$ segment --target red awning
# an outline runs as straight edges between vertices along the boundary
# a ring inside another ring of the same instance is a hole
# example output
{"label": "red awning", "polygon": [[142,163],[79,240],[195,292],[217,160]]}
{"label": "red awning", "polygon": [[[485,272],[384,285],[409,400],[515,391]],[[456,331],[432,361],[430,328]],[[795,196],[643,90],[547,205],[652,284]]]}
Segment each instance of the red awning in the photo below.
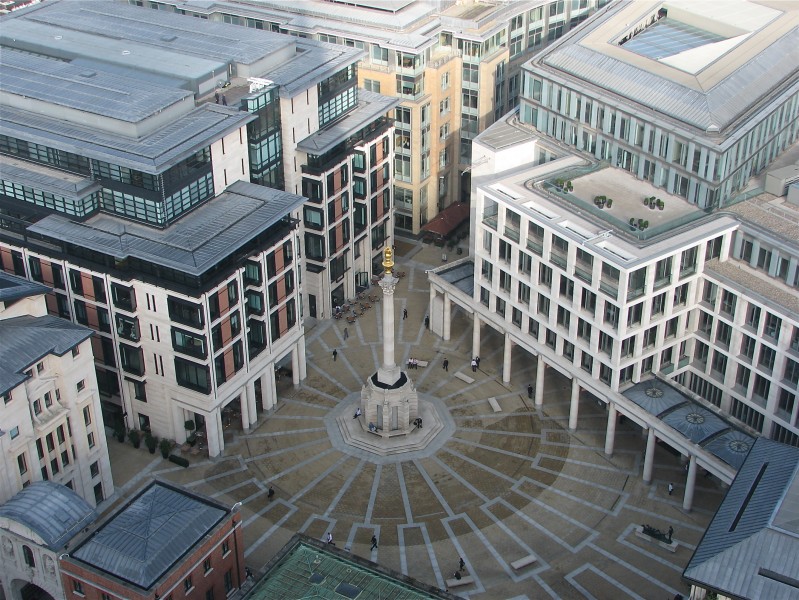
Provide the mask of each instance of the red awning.
{"label": "red awning", "polygon": [[426,224],[421,227],[421,231],[431,233],[443,237],[447,236],[465,221],[469,220],[470,212],[470,203],[456,202],[447,207]]}

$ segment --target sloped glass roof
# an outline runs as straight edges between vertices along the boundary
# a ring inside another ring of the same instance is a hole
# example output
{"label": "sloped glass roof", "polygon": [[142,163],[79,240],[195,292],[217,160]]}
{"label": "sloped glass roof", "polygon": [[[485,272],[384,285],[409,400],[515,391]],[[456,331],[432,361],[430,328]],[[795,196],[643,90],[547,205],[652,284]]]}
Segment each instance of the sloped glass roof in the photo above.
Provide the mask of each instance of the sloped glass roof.
{"label": "sloped glass roof", "polygon": [[724,37],[681,22],[673,19],[663,18],[625,43],[623,47],[638,54],[649,58],[656,59],[675,55],[684,51],[703,46],[712,43],[724,40]]}

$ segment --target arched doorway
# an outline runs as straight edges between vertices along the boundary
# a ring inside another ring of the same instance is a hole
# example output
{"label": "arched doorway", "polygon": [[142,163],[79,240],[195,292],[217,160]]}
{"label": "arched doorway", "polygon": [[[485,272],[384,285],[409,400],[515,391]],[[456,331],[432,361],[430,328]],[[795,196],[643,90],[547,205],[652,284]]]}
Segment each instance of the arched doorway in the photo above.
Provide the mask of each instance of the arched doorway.
{"label": "arched doorway", "polygon": [[20,580],[15,580],[12,584],[12,589],[14,590],[12,600],[55,600],[51,594],[34,584]]}

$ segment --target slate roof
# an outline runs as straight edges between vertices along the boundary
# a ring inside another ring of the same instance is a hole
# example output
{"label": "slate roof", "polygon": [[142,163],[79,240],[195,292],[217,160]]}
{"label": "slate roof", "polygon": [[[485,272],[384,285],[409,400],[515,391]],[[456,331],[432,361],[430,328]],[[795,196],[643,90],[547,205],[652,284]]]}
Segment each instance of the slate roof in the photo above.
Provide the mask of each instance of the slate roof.
{"label": "slate roof", "polygon": [[126,581],[146,590],[150,588],[194,547],[200,543],[230,512],[222,505],[158,481],[151,484],[130,502],[105,520],[92,536],[70,553],[70,557],[92,566],[110,575]]}
{"label": "slate roof", "polygon": [[17,522],[29,528],[42,539],[44,546],[53,551],[58,551],[77,534],[96,520],[97,514],[89,503],[65,486],[49,481],[39,481],[28,485],[0,507],[0,523],[4,518]]}
{"label": "slate roof", "polygon": [[133,257],[192,275],[199,276],[299,208],[305,199],[301,196],[239,180],[228,187],[226,191],[187,214],[165,229],[158,229],[102,213],[77,223],[60,215],[49,215],[28,228],[31,231],[55,239],[82,246],[121,260],[128,257]]}
{"label": "slate roof", "polygon": [[691,582],[734,598],[785,600],[799,598],[799,448],[758,437],[682,575]]}
{"label": "slate roof", "polygon": [[35,363],[50,354],[62,356],[93,334],[90,329],[53,316],[23,316],[0,320],[0,394],[8,392],[25,381],[29,377],[23,373]]}
{"label": "slate roof", "polygon": [[47,286],[34,282],[0,271],[0,302],[12,302],[23,298],[45,294],[51,289]]}

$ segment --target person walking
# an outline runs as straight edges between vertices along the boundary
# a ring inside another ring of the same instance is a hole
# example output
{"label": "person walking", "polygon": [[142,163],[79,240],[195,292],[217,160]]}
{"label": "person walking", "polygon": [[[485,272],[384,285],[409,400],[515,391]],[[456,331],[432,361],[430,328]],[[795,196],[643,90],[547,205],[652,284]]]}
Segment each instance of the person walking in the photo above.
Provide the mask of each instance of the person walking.
{"label": "person walking", "polygon": [[334,362],[337,360],[337,356],[338,354],[337,349],[334,349],[332,354]]}
{"label": "person walking", "polygon": [[328,532],[327,535],[327,539],[326,537],[327,544],[334,545],[335,545],[334,540],[333,542],[333,537],[331,532]]}
{"label": "person walking", "polygon": [[669,483],[668,486],[668,495],[672,495],[674,488],[674,487],[673,483]]}
{"label": "person walking", "polygon": [[477,363],[475,359],[474,358],[471,360],[471,364],[472,372],[476,372],[477,368]]}
{"label": "person walking", "polygon": [[348,339],[348,329],[346,326],[343,331],[343,335],[345,341],[346,340]]}
{"label": "person walking", "polygon": [[272,486],[273,485],[270,485],[267,492],[268,500],[271,502],[275,494],[275,492]]}
{"label": "person walking", "polygon": [[465,562],[462,557],[459,557],[459,571],[461,571],[465,570]]}
{"label": "person walking", "polygon": [[425,328],[429,329],[429,316],[426,315],[424,319],[424,322]]}
{"label": "person walking", "polygon": [[377,536],[373,534],[371,538],[371,546],[370,550],[374,550],[378,548],[378,542],[376,537]]}
{"label": "person walking", "polygon": [[407,319],[408,313],[407,309],[405,308],[403,308],[403,320]]}
{"label": "person walking", "polygon": [[533,398],[533,394],[534,390],[532,384],[528,384],[527,389],[528,398],[531,399]]}
{"label": "person walking", "polygon": [[443,361],[442,365],[444,370],[448,372],[448,367],[449,363],[447,358],[446,357]]}
{"label": "person walking", "polygon": [[480,358],[479,356],[475,356],[475,360],[477,368],[479,369],[480,363]]}

